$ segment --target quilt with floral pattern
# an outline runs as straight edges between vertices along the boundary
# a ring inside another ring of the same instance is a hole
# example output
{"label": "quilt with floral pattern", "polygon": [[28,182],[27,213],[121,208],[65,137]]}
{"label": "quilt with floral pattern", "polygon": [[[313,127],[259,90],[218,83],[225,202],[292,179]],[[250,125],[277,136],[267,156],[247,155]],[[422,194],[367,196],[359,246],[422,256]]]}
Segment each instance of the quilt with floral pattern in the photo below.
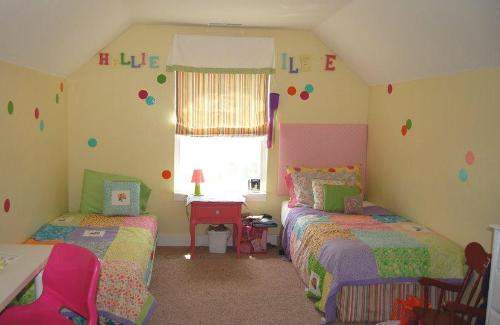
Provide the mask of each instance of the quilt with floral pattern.
{"label": "quilt with floral pattern", "polygon": [[135,217],[119,216],[107,216],[96,214],[64,214],[41,227],[25,244],[52,244],[63,242],[75,244],[86,248],[94,252],[101,262],[101,269],[97,297],[97,306],[101,323],[108,324],[142,324],[148,322],[154,309],[156,302],[147,287],[152,269],[152,263],[157,232],[157,224],[156,217],[149,215],[143,215]]}
{"label": "quilt with floral pattern", "polygon": [[431,230],[404,217],[396,215],[380,207],[373,206],[365,208],[362,215],[350,215],[330,213],[305,207],[296,207],[291,210],[285,222],[282,245],[286,253],[297,269],[303,281],[307,286],[307,295],[316,301],[315,305],[317,309],[325,313],[326,322],[336,320],[336,310],[335,303],[336,295],[343,286],[351,286],[381,283],[415,282],[421,277],[439,278],[453,282],[463,280],[464,272],[464,259],[463,248]]}

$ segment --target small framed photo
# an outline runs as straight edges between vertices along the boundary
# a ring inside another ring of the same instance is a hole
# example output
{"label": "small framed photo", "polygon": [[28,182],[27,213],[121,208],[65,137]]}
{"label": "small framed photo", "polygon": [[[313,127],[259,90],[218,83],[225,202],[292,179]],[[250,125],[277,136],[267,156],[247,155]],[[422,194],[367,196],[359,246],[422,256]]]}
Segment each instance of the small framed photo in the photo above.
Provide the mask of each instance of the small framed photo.
{"label": "small framed photo", "polygon": [[249,180],[248,181],[248,188],[249,192],[257,193],[260,192],[260,179],[251,179]]}

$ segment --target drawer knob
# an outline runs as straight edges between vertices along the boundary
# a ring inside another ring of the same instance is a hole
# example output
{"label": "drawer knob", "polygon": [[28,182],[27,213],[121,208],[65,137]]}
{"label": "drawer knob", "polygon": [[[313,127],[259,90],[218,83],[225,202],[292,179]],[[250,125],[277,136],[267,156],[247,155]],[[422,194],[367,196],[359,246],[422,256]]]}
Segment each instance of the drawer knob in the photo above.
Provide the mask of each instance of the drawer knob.
{"label": "drawer knob", "polygon": [[215,214],[219,215],[221,213],[219,212],[221,211],[217,210],[216,209]]}

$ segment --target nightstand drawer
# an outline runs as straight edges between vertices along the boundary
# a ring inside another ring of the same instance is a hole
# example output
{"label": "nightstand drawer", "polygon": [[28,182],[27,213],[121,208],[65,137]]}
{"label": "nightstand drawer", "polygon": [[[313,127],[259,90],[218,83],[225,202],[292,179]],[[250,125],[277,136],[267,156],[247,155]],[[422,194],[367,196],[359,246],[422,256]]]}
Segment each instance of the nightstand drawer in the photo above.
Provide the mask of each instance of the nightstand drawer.
{"label": "nightstand drawer", "polygon": [[210,219],[212,220],[217,219],[223,220],[239,218],[241,211],[241,204],[227,204],[197,203],[193,203],[191,211],[193,217],[197,219],[197,220]]}

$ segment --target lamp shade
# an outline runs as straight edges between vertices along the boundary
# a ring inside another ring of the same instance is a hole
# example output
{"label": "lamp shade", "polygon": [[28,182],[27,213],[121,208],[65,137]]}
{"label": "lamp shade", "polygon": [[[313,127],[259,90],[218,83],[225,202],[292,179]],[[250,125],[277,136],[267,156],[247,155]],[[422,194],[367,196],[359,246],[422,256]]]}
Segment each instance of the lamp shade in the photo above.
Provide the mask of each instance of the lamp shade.
{"label": "lamp shade", "polygon": [[193,171],[192,178],[191,182],[193,183],[197,183],[198,184],[204,182],[204,180],[203,173],[201,169],[194,169]]}

